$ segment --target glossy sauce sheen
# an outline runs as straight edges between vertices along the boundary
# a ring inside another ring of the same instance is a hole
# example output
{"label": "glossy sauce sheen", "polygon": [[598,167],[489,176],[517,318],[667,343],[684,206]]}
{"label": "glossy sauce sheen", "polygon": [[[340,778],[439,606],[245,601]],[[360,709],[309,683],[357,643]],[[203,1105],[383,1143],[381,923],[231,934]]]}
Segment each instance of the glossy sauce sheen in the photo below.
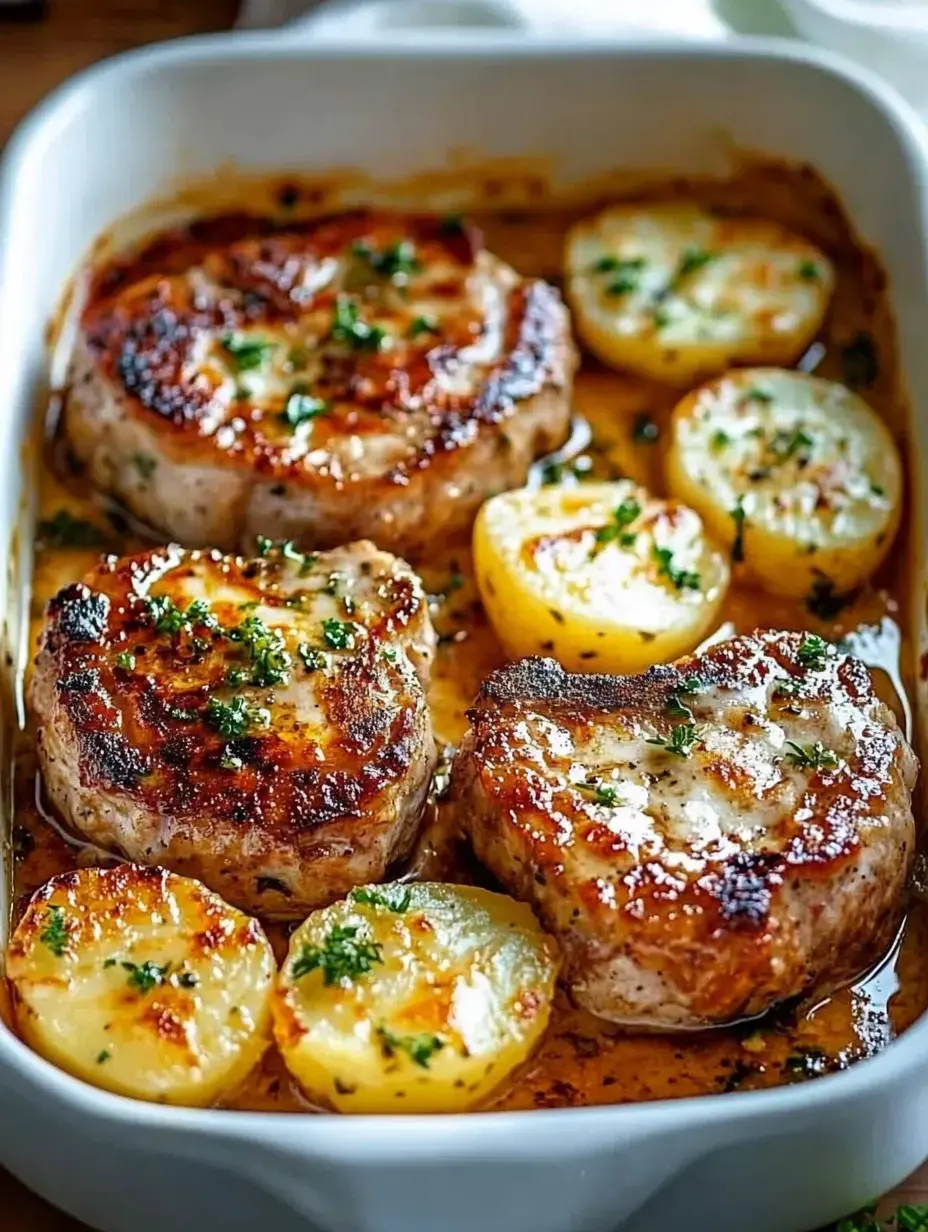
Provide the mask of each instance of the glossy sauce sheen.
{"label": "glossy sauce sheen", "polygon": [[[534,1058],[491,1100],[490,1107],[508,1109],[635,1101],[755,1088],[812,1078],[873,1054],[912,1022],[928,1005],[928,917],[917,890],[911,891],[904,928],[888,954],[850,988],[814,994],[804,1004],[785,1006],[762,1020],[696,1035],[626,1034],[559,999],[547,1036]],[[802,362],[808,371],[852,385],[884,419],[905,451],[905,410],[897,387],[892,330],[882,271],[855,243],[838,206],[810,171],[758,165],[726,184],[664,186],[666,196],[695,194],[708,203],[754,212],[793,227],[821,246],[837,266],[837,291],[822,334]],[[667,416],[682,392],[606,370],[585,356],[575,387],[576,423],[568,446],[534,467],[530,482],[576,482],[575,473],[605,479],[628,476],[660,494]],[[905,684],[912,674],[911,647],[902,622],[907,554],[904,531],[879,576],[841,611],[811,613],[799,602],[753,591],[736,577],[721,616],[725,633],[757,628],[807,629],[835,640],[848,637],[848,648],[874,667],[876,688],[906,726],[909,716]],[[465,726],[465,713],[486,674],[505,660],[482,612],[472,579],[468,545],[441,545],[420,568],[440,638],[431,693],[436,738],[447,746],[457,745]],[[21,732],[17,765],[17,813],[14,834],[16,915],[34,889],[61,870],[106,861],[99,852],[67,840],[42,800],[36,780],[33,732]],[[523,274],[561,280],[563,237],[578,211],[548,207],[533,213],[477,213],[488,248]],[[137,552],[149,542],[119,514],[83,495],[88,487],[52,446],[42,473],[42,518],[49,519],[63,509],[98,526],[111,552]],[[268,222],[238,214],[164,237],[140,255],[127,272],[181,270],[199,259],[210,244],[268,230]],[[40,530],[32,601],[33,647],[48,597],[92,568],[99,548],[55,547]],[[489,881],[443,825],[439,804],[413,858],[409,873],[435,879]],[[308,1111],[272,1049],[230,1105],[238,1108]],[[124,271],[116,265],[97,278],[98,293],[118,284]],[[283,926],[269,929],[280,959],[287,944]],[[292,212],[295,193],[289,187],[280,197]]]}

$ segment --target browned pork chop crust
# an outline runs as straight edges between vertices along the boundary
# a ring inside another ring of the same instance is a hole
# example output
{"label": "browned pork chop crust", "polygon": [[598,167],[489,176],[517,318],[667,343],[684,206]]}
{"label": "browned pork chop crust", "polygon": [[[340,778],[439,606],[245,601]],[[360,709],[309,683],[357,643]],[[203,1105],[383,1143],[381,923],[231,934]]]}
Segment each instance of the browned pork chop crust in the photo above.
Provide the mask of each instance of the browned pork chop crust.
{"label": "browned pork chop crust", "polygon": [[364,542],[313,557],[265,545],[265,556],[252,560],[172,547],[126,558],[106,557],[82,582],[66,587],[50,603],[31,687],[41,765],[48,794],[67,822],[85,838],[141,864],[162,865],[200,879],[236,905],[270,916],[298,916],[344,895],[353,885],[381,879],[393,862],[409,854],[422,814],[436,756],[425,692],[435,640],[420,582],[402,562]]}
{"label": "browned pork chop crust", "polygon": [[94,297],[83,317],[72,364],[64,423],[70,447],[99,488],[113,493],[161,533],[191,545],[250,550],[257,534],[293,539],[304,548],[327,548],[362,536],[406,555],[418,555],[436,538],[463,534],[488,495],[523,483],[533,458],[559,444],[568,433],[574,354],[567,313],[554,287],[524,278],[484,249],[476,229],[430,216],[355,212],[216,248],[184,272],[147,273]]}
{"label": "browned pork chop crust", "polygon": [[531,903],[564,950],[568,983],[578,1001],[600,1016],[622,1024],[664,1029],[701,1027],[750,1017],[817,984],[847,979],[888,943],[900,920],[902,890],[915,848],[911,798],[918,764],[888,708],[874,695],[867,667],[816,638],[776,631],[735,638],[671,666],[656,666],[637,678],[567,674],[551,659],[527,659],[500,669],[487,679],[470,714],[470,727],[453,766],[451,802],[479,857],[513,895]]}

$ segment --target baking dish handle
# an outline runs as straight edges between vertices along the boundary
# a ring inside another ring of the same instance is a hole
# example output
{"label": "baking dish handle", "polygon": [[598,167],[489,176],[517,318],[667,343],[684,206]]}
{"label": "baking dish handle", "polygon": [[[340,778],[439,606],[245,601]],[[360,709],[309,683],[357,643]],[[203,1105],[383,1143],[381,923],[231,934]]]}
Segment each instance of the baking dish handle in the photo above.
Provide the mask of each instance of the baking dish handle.
{"label": "baking dish handle", "polygon": [[731,33],[713,12],[710,0],[662,0],[659,6],[651,0],[632,0],[621,13],[604,0],[329,0],[283,27],[288,37],[369,42],[391,35],[414,34],[444,35],[522,31],[532,33],[569,32],[587,34],[667,35],[719,39]]}

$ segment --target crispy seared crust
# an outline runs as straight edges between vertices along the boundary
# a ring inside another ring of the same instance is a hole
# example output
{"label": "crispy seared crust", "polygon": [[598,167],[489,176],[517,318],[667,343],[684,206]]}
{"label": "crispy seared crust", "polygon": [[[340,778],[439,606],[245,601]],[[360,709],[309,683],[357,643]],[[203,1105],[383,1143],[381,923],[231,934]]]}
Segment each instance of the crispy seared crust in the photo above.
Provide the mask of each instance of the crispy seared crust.
{"label": "crispy seared crust", "polygon": [[[423,682],[429,674],[434,639],[420,583],[401,562],[362,543],[317,558],[305,575],[278,551],[253,561],[170,548],[124,559],[106,558],[84,581],[65,588],[51,601],[31,689],[41,764],[50,796],[67,821],[88,839],[143,864],[161,864],[203,880],[229,901],[266,915],[300,915],[345,893],[352,885],[382,878],[391,862],[408,854],[421,817],[435,756]],[[222,633],[256,612],[270,627],[282,628],[292,663],[286,680],[273,687],[226,684],[229,668],[249,668],[246,650]],[[198,624],[175,635],[157,631],[143,597],[150,591],[185,606],[194,594],[207,598],[220,630]],[[229,702],[237,695],[270,712],[270,723],[227,738],[207,716],[210,697]],[[321,635],[323,619],[347,620],[349,607],[355,648],[328,650]],[[299,655],[298,644],[325,648],[326,665],[308,670]],[[116,661],[126,651],[135,657],[129,669]]]}
{"label": "crispy seared crust", "polygon": [[[701,655],[630,678],[567,674],[552,660],[528,659],[489,676],[469,714],[471,726],[454,763],[451,800],[481,859],[514,895],[531,902],[565,949],[567,978],[576,998],[596,1013],[622,1024],[667,1028],[700,1027],[753,1016],[817,983],[839,981],[857,972],[890,938],[899,921],[901,893],[915,845],[910,795],[918,765],[888,709],[874,695],[865,665],[847,656],[830,655],[821,670],[807,670],[799,656],[801,634],[763,633],[717,645]],[[674,696],[690,709],[703,737],[689,757],[676,756],[650,741],[669,738],[676,723]],[[787,740],[811,747],[818,739],[840,759],[837,767],[804,768],[789,761]],[[618,786],[619,803],[606,808],[582,780]],[[681,693],[681,683],[696,674],[701,684],[695,695]]]}
{"label": "crispy seared crust", "polygon": [[[467,529],[486,494],[522,483],[533,458],[561,442],[568,430],[574,354],[566,311],[556,290],[542,282],[522,279],[483,249],[474,229],[450,230],[434,217],[357,213],[318,222],[308,229],[243,240],[208,253],[194,270],[145,277],[93,300],[85,313],[72,367],[65,426],[73,450],[100,487],[112,491],[164,533],[188,543],[250,549],[255,533],[292,538],[305,547],[328,547],[363,535],[404,554],[419,553],[440,527],[443,536]],[[259,396],[236,396],[218,339],[242,328],[278,339],[275,362],[293,345],[308,352],[306,363]],[[354,348],[329,338],[337,297],[348,291],[366,319],[386,328],[393,339],[387,349]],[[406,285],[395,286],[351,254],[359,241],[379,253],[400,241],[412,241],[419,266]],[[289,389],[299,386],[331,405],[307,433],[296,433],[280,418]],[[132,466],[138,455],[158,460],[157,480]],[[424,314],[438,328],[416,333],[415,321]]]}

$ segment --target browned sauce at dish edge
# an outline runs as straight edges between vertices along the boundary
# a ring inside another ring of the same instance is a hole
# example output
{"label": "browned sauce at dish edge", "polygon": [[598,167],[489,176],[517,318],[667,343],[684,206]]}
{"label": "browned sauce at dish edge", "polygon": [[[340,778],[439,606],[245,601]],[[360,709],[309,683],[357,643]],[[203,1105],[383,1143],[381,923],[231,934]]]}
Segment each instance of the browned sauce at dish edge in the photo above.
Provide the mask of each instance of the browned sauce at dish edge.
{"label": "browned sauce at dish edge", "polygon": [[[689,1036],[629,1035],[574,1008],[561,993],[542,1048],[490,1102],[493,1110],[615,1103],[759,1088],[811,1078],[872,1055],[913,1022],[928,1006],[928,911],[913,891],[902,932],[890,952],[853,986],[778,1010],[760,1021]],[[906,413],[898,386],[892,324],[881,267],[855,241],[838,204],[809,170],[758,164],[726,183],[668,182],[661,195],[696,195],[710,204],[774,218],[804,233],[824,248],[837,266],[837,290],[821,336],[801,366],[858,388],[903,443]],[[569,446],[535,466],[531,482],[576,482],[575,473],[601,478],[632,477],[660,494],[666,421],[680,392],[611,371],[585,357],[574,388],[577,419]],[[810,630],[848,645],[875,668],[878,689],[905,723],[914,660],[906,620],[906,544],[900,542],[886,566],[865,591],[840,610],[811,612],[802,604],[753,591],[736,578],[722,614],[723,625],[742,632],[759,626]],[[449,746],[457,743],[465,725],[465,711],[485,674],[504,660],[472,585],[468,546],[444,547],[421,569],[441,641],[431,695],[437,738]],[[28,727],[18,735],[15,785],[14,910],[18,915],[30,893],[54,874],[106,858],[70,840],[44,808],[37,779],[33,732]],[[293,221],[300,202],[295,187],[281,189],[282,217],[271,221],[245,213],[225,214],[161,236],[128,259],[102,268],[94,280],[98,293],[142,272],[184,269],[213,244]],[[523,272],[559,282],[564,232],[577,216],[575,209],[548,207],[529,213],[474,211],[489,248]],[[145,545],[144,532],[92,495],[52,442],[42,462],[40,516],[47,523],[63,510],[100,528],[109,551],[131,552]],[[34,648],[48,597],[91,567],[100,547],[50,546],[41,529],[30,604]],[[274,1049],[227,1106],[252,1110],[308,1111]],[[442,836],[440,810],[424,839],[418,865],[428,875],[463,880],[475,875],[472,863]],[[286,948],[286,930],[276,925],[268,929],[280,956]]]}

